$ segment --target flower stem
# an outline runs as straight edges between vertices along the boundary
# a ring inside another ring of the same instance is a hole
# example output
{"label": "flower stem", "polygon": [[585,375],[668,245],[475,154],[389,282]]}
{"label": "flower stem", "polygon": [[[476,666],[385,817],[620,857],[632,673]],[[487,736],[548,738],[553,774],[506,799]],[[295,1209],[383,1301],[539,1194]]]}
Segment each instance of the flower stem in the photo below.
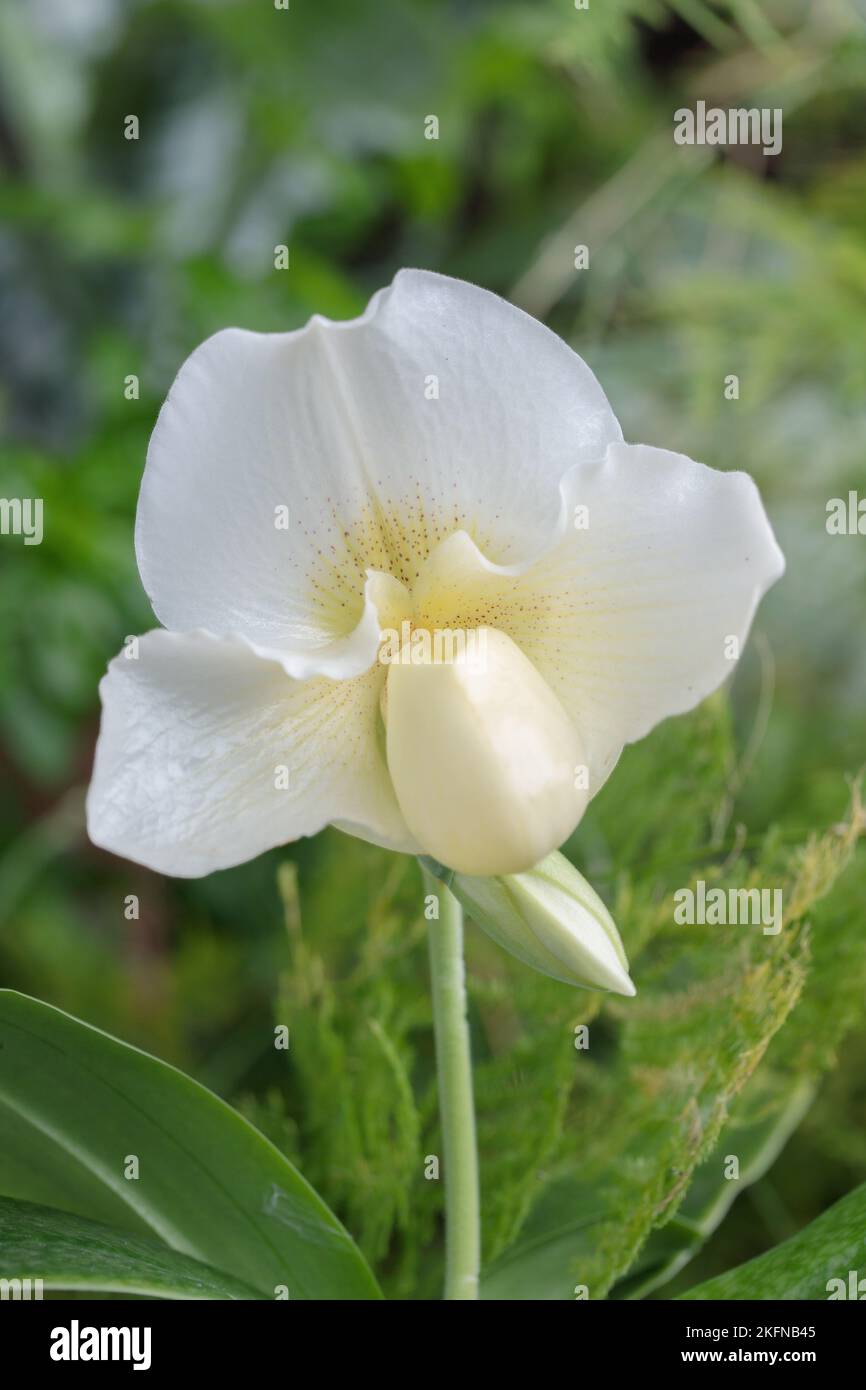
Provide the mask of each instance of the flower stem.
{"label": "flower stem", "polygon": [[446,1218],[445,1300],[477,1300],[480,1257],[479,1188],[469,1031],[466,1010],[462,908],[449,889],[422,865],[426,892],[438,896],[440,918],[430,922],[429,945],[440,1111],[443,1138]]}

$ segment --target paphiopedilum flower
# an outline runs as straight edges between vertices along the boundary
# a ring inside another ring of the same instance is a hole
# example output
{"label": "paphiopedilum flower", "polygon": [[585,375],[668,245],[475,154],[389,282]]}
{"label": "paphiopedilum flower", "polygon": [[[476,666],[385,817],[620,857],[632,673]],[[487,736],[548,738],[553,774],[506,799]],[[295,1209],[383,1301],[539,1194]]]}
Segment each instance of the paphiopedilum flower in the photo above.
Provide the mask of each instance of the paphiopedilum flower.
{"label": "paphiopedilum flower", "polygon": [[[566,839],[627,745],[660,721],[694,706],[730,673],[760,598],[784,566],[754,483],[742,472],[718,472],[665,449],[626,444],[602,389],[585,363],[547,328],[483,289],[430,273],[405,270],[351,323],[316,318],[286,335],[225,330],[198,347],[180,371],[153,431],[139,502],[135,541],[142,580],[161,624],[114,659],[102,684],[103,718],[88,806],[90,836],[96,843],[168,874],[189,877],[232,865],[332,823],[392,849],[426,854],[468,876],[509,875],[528,869]],[[438,658],[415,638],[445,632],[479,639]]]}

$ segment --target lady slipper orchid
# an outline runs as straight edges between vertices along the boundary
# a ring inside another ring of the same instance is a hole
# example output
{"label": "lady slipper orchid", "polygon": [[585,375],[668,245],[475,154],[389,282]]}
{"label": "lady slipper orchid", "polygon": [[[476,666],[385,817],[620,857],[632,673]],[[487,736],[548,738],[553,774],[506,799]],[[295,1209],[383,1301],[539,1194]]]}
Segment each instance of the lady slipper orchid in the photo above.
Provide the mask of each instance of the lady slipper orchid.
{"label": "lady slipper orchid", "polygon": [[333,823],[378,844],[428,856],[470,877],[519,875],[566,840],[627,745],[663,719],[693,707],[730,673],[763,592],[782,574],[783,561],[753,481],[744,473],[722,473],[660,448],[626,444],[602,389],[584,362],[548,329],[489,292],[433,273],[408,269],[350,323],[315,318],[285,335],[224,330],[201,345],[181,368],[152,435],[138,508],[135,545],[142,579],[162,627],[127,645],[102,681],[103,718],[87,806],[93,842],[168,874],[191,877],[229,866]]}

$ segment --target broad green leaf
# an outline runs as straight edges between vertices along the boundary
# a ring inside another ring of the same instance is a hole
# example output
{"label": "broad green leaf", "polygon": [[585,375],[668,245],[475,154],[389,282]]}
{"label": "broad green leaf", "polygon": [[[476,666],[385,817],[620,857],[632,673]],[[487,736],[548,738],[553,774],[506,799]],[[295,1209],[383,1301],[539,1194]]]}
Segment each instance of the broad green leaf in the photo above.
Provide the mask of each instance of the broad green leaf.
{"label": "broad green leaf", "polygon": [[215,1095],[175,1069],[47,1005],[11,991],[0,991],[0,1154],[7,1127],[14,1136],[17,1161],[6,1172],[0,1156],[0,1191],[27,1200],[32,1194],[23,1165],[28,1145],[44,1191],[48,1178],[54,1185],[54,1202],[91,1216],[80,1204],[95,1187],[111,1193],[111,1202],[100,1202],[99,1215],[126,1209],[131,1229],[153,1233],[174,1249],[219,1269],[270,1298],[284,1284],[292,1299],[362,1299],[379,1297],[374,1279],[350,1237],[302,1176],[271,1143]]}
{"label": "broad green leaf", "polygon": [[255,1299],[262,1297],[255,1289],[218,1270],[170,1249],[165,1244],[55,1209],[0,1197],[0,1280],[40,1279],[45,1289],[74,1291],[88,1290],[173,1299]]}
{"label": "broad green leaf", "polygon": [[825,1300],[833,1296],[840,1298],[861,1297],[857,1286],[861,1278],[866,1279],[866,1260],[864,1256],[864,1232],[866,1228],[866,1188],[865,1184],[846,1196],[795,1236],[762,1255],[681,1295],[687,1300]]}
{"label": "broad green leaf", "polygon": [[[100,1172],[71,1160],[62,1138],[56,1140],[28,1120],[19,1111],[11,1109],[0,1101],[0,1192],[49,1207],[61,1202],[69,1211],[143,1235],[152,1234],[152,1227],[128,1205],[125,1193],[119,1193],[105,1183]],[[0,1047],[0,1078],[4,1067],[4,1052]]]}

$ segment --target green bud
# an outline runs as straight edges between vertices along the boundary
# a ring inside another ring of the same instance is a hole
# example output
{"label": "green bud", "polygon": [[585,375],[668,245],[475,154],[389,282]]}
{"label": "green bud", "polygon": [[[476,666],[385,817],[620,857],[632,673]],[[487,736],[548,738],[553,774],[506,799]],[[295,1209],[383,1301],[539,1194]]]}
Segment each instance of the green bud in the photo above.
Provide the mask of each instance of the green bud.
{"label": "green bud", "polygon": [[637,993],[628,973],[628,963],[616,925],[601,898],[562,854],[555,851],[526,872],[500,877],[475,877],[456,873],[427,858],[421,862],[451,889],[468,914],[501,946],[527,965],[568,984],[633,996]]}

